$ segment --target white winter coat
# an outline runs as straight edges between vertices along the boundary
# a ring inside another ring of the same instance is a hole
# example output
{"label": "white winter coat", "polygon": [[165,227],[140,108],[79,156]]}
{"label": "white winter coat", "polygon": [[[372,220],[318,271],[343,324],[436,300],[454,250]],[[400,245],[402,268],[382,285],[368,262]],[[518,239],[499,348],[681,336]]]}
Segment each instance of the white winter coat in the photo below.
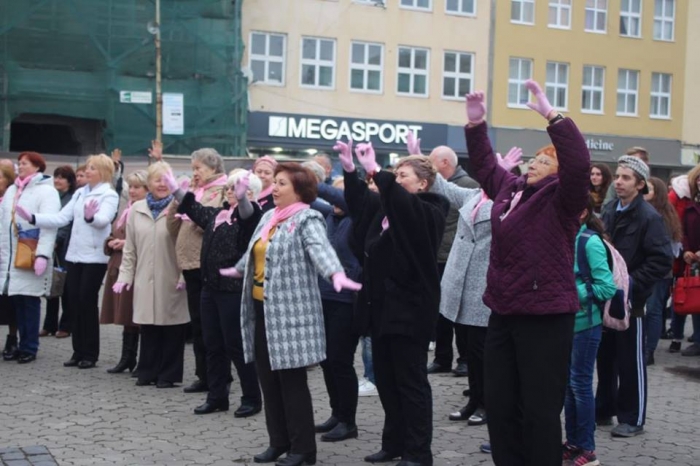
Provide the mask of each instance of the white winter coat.
{"label": "white winter coat", "polygon": [[[14,265],[17,242],[17,237],[12,222],[12,213],[14,198],[18,188],[13,184],[7,190],[0,205],[0,292],[7,291],[7,295],[42,296],[50,289],[52,277],[52,263],[54,246],[57,230],[53,228],[41,228],[39,238],[36,255],[45,257],[49,260],[46,272],[40,276],[36,276],[33,270],[16,269]],[[25,188],[18,200],[18,204],[30,212],[50,215],[58,213],[61,205],[59,195],[53,185],[53,177],[37,173]],[[29,230],[39,228],[16,216],[15,220],[20,230]]]}
{"label": "white winter coat", "polygon": [[[108,183],[100,183],[91,189],[85,186],[77,190],[69,203],[56,214],[35,213],[35,224],[42,228],[60,228],[73,221],[72,229],[65,260],[75,263],[90,264],[108,263],[109,257],[104,252],[104,243],[111,232],[111,224],[117,213],[119,199],[117,194]],[[92,222],[86,222],[84,218],[84,209],[85,203],[95,198],[99,205],[99,210],[95,215]]]}

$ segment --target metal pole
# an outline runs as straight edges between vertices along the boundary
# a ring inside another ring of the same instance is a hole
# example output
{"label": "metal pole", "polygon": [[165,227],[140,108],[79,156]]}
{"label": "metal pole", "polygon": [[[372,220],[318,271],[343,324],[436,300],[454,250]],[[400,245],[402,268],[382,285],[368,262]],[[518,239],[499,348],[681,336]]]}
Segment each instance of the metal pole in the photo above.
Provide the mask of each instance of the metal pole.
{"label": "metal pole", "polygon": [[163,127],[162,118],[162,100],[161,77],[161,36],[160,13],[160,0],[155,0],[156,11],[155,15],[156,29],[155,39],[156,59],[156,140],[160,143],[162,140],[162,131]]}

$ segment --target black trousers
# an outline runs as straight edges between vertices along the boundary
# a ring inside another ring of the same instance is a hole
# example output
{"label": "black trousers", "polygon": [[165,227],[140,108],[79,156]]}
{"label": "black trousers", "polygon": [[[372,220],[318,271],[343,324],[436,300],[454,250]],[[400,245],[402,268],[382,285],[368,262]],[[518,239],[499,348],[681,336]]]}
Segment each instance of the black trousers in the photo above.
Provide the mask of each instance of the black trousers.
{"label": "black trousers", "polygon": [[240,381],[242,391],[241,404],[261,407],[262,399],[255,364],[251,363],[246,364],[244,358],[240,320],[241,300],[241,293],[226,292],[211,290],[204,286],[201,295],[201,318],[203,339],[207,352],[207,377],[209,388],[207,400],[213,402],[229,399],[228,383],[232,380],[230,366],[233,361]]}
{"label": "black trousers", "polygon": [[[455,324],[440,314],[437,321],[435,337],[435,341],[434,362],[442,366],[451,368],[454,359],[453,348],[453,333],[454,335],[458,354],[457,363],[463,363],[467,362],[467,333],[464,325]],[[444,274],[445,263],[439,263],[438,266],[440,277]]]}
{"label": "black trousers", "polygon": [[107,268],[107,264],[67,263],[67,271],[66,284],[72,317],[72,333],[73,359],[97,362],[99,356],[100,339],[99,326],[99,314],[98,301],[99,293]]}
{"label": "black trousers", "polygon": [[382,449],[395,454],[400,454],[404,460],[417,462],[425,466],[431,466],[433,462],[431,447],[432,435],[432,394],[427,373],[427,343],[422,343],[411,337],[400,335],[372,335],[372,351],[376,384],[385,415],[382,439]]}
{"label": "black trousers", "polygon": [[562,437],[560,416],[563,406],[569,371],[569,363],[573,338],[574,314],[562,314],[538,316],[522,315],[505,316],[491,313],[485,344],[485,397],[493,459],[496,466],[562,466]]}
{"label": "black trousers", "polygon": [[[487,332],[487,328],[474,326],[464,326],[467,334],[467,354],[468,376],[470,392],[469,402],[476,404],[477,408],[485,408],[484,373],[484,349]],[[462,325],[456,323],[456,326],[462,327]]]}
{"label": "black trousers", "polygon": [[195,355],[195,375],[202,381],[207,382],[207,352],[203,340],[201,314],[201,294],[202,290],[201,273],[201,269],[194,269],[192,270],[183,270],[182,273],[186,283],[186,288],[188,307],[192,334],[194,357]]}
{"label": "black trousers", "polygon": [[307,367],[279,370],[272,370],[270,364],[263,306],[262,302],[255,301],[256,320],[255,329],[255,361],[263,394],[265,415],[267,428],[270,439],[270,447],[290,447],[290,453],[305,454],[316,451],[315,432],[312,401],[307,381]]}
{"label": "black trousers", "polygon": [[164,326],[158,325],[141,325],[141,347],[138,364],[138,380],[145,382],[164,382],[181,383],[183,378],[183,373],[186,324]]}
{"label": "black trousers", "polygon": [[630,327],[625,331],[604,330],[598,352],[597,361],[598,386],[596,393],[596,417],[610,417],[617,416],[618,423],[624,423],[634,426],[643,426],[645,422],[647,399],[647,376],[644,355],[644,329],[642,317],[630,317]]}
{"label": "black trousers", "polygon": [[[70,317],[71,313],[69,305],[70,300],[67,289],[64,290],[63,296],[52,298],[46,298],[46,313],[43,326],[43,329],[53,334],[59,330],[67,332],[71,332],[71,327],[72,323]],[[59,313],[61,306],[63,311],[59,321]]]}
{"label": "black trousers", "polygon": [[352,331],[353,325],[353,304],[328,300],[322,300],[326,338],[326,349],[327,359],[321,363],[326,386],[329,396],[332,413],[339,421],[348,423],[355,424],[358,399],[358,379],[354,367],[354,354],[360,337]]}

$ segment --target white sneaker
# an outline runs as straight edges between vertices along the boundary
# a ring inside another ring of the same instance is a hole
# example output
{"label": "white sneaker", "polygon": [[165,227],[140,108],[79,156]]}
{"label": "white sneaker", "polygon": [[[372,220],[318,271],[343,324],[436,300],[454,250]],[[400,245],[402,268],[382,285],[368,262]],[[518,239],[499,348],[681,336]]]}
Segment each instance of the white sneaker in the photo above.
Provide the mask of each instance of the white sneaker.
{"label": "white sneaker", "polygon": [[436,343],[433,341],[432,340],[429,344],[429,346],[428,350],[430,351],[434,351],[436,346]]}
{"label": "white sneaker", "polygon": [[358,396],[362,397],[371,396],[377,396],[378,394],[376,387],[371,381],[365,379],[360,382],[358,390]]}

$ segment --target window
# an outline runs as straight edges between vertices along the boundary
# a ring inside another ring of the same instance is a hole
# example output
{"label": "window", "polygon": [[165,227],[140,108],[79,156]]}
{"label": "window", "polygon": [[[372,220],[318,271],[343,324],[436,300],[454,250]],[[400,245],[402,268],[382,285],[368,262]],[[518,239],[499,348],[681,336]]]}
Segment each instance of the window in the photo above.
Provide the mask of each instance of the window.
{"label": "window", "polygon": [[445,11],[449,14],[465,15],[472,16],[476,14],[476,0],[446,0],[446,7]]}
{"label": "window", "polygon": [[550,102],[554,108],[561,109],[566,109],[568,100],[568,73],[569,65],[564,63],[548,62],[547,64],[546,73],[545,92]]}
{"label": "window", "polygon": [[650,116],[654,118],[670,118],[671,94],[671,84],[672,78],[671,74],[661,73],[652,73],[651,90],[651,103]]}
{"label": "window", "polygon": [[350,89],[370,92],[381,93],[383,88],[382,84],[383,80],[383,45],[371,43],[352,42],[351,47],[350,84]]}
{"label": "window", "polygon": [[602,67],[585,65],[583,69],[582,102],[582,112],[589,113],[603,113],[604,99],[604,81],[605,69]]}
{"label": "window", "polygon": [[642,0],[621,0],[620,25],[620,35],[630,37],[641,37],[641,16]]}
{"label": "window", "polygon": [[335,40],[304,37],[302,41],[301,72],[301,87],[332,89],[334,86],[335,64]]}
{"label": "window", "polygon": [[253,75],[253,81],[273,85],[284,85],[285,51],[286,36],[281,34],[277,34],[258,32],[251,32],[250,41],[249,67],[251,68]]}
{"label": "window", "polygon": [[637,116],[637,108],[639,81],[639,71],[620,69],[618,72],[617,99],[617,115],[626,116]]}
{"label": "window", "polygon": [[549,27],[558,28],[570,29],[571,25],[571,4],[572,0],[550,0],[549,5]]}
{"label": "window", "polygon": [[675,0],[655,0],[653,37],[655,40],[674,41],[675,2]]}
{"label": "window", "polygon": [[606,27],[607,19],[607,0],[586,0],[585,17],[585,31],[590,32],[605,33],[607,29]]}
{"label": "window", "polygon": [[528,91],[524,82],[532,77],[532,60],[521,58],[510,58],[509,63],[508,98],[508,107],[527,108],[525,104],[529,101]]}
{"label": "window", "polygon": [[432,0],[400,0],[400,6],[405,8],[432,11]]}
{"label": "window", "polygon": [[534,24],[534,0],[511,0],[511,22],[517,23],[528,24]]}
{"label": "window", "polygon": [[426,49],[407,47],[399,47],[398,60],[398,73],[397,94],[419,96],[428,96],[428,69],[429,51]]}
{"label": "window", "polygon": [[472,91],[473,79],[473,54],[469,53],[451,52],[445,52],[444,56],[443,75],[443,97],[463,100],[464,95]]}

